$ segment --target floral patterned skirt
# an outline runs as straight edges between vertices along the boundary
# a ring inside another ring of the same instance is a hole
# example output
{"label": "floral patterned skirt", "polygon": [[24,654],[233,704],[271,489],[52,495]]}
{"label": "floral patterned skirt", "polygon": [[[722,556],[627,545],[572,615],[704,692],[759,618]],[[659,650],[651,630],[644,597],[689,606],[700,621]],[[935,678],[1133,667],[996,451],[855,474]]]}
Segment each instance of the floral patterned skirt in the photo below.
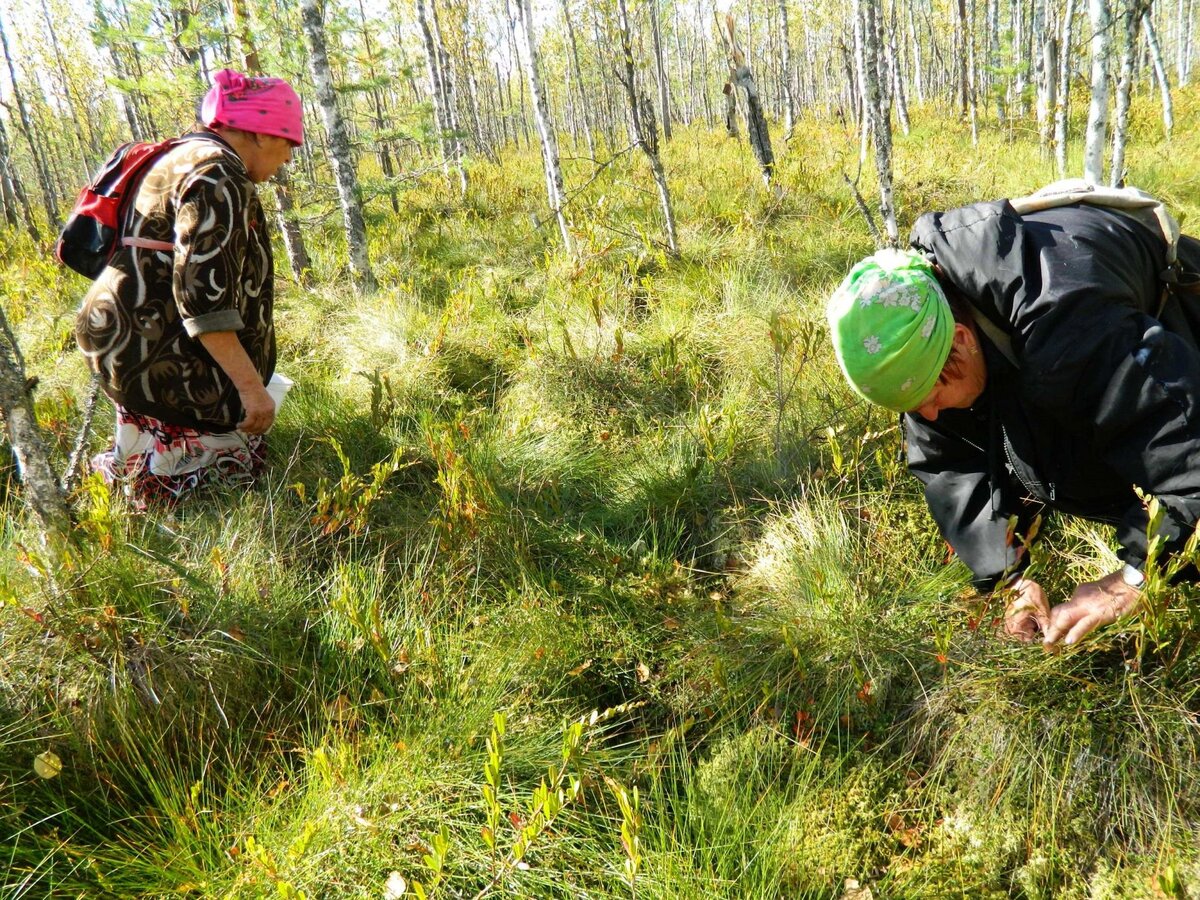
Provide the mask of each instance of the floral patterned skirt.
{"label": "floral patterned skirt", "polygon": [[133,501],[143,507],[147,502],[174,503],[202,485],[248,485],[262,472],[265,464],[265,438],[261,435],[249,435],[237,430],[219,433],[202,432],[192,428],[168,424],[154,418],[134,413],[118,405],[114,444],[110,449],[91,458],[91,467],[112,484],[122,484]]}

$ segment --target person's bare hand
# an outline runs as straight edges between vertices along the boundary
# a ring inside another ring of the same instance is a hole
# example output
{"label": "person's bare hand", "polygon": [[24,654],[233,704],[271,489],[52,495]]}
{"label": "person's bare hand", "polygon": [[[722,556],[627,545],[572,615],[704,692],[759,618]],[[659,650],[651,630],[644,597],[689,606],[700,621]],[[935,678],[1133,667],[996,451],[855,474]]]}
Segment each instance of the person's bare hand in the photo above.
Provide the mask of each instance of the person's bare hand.
{"label": "person's bare hand", "polygon": [[237,427],[242,431],[254,435],[266,433],[273,424],[276,414],[276,407],[274,401],[263,385],[259,384],[254,387],[238,392],[246,415]]}
{"label": "person's bare hand", "polygon": [[1046,649],[1053,649],[1061,644],[1070,645],[1075,644],[1096,628],[1114,621],[1135,610],[1140,598],[1140,589],[1125,583],[1120,570],[1093,582],[1086,582],[1079,585],[1067,601],[1054,607],[1050,612],[1049,625],[1045,630],[1043,642]]}
{"label": "person's bare hand", "polygon": [[1018,578],[1006,592],[1010,598],[1005,609],[1004,626],[1005,634],[1019,641],[1029,643],[1045,632],[1050,620],[1050,608],[1047,596],[1040,584],[1030,579]]}

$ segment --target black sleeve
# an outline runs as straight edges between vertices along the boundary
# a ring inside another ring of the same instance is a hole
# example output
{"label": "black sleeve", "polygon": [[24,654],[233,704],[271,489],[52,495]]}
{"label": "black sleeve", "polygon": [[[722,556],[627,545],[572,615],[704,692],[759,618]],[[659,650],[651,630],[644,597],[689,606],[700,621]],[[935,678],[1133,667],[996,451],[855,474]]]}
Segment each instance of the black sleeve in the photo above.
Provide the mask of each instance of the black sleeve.
{"label": "black sleeve", "polygon": [[[1084,399],[1095,423],[1096,447],[1102,459],[1128,483],[1158,498],[1166,513],[1159,531],[1167,554],[1180,551],[1200,520],[1200,352],[1177,335],[1167,332],[1156,320],[1144,315],[1128,312],[1113,328],[1115,335],[1092,358],[1098,384]],[[1131,502],[1117,527],[1121,560],[1140,568],[1146,562],[1148,515],[1140,501]]]}
{"label": "black sleeve", "polygon": [[1022,499],[1022,492],[989,460],[987,421],[967,410],[946,410],[932,423],[912,414],[904,415],[909,468],[924,485],[926,501],[943,537],[973,573],[976,587],[989,592],[1003,575],[1023,569],[1027,561],[1025,557],[1018,558],[1019,543],[1010,529],[1010,517],[1017,516],[1015,534],[1026,534],[1041,506]]}

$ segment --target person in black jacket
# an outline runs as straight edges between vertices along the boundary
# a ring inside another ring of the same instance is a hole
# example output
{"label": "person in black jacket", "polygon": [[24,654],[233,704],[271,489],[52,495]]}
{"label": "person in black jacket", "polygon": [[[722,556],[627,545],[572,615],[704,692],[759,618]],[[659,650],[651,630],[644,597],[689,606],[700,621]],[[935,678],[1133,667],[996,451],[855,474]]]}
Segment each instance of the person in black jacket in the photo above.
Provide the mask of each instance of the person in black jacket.
{"label": "person in black jacket", "polygon": [[[971,569],[980,590],[1011,590],[1004,626],[1009,633],[1028,642],[1040,634],[1046,646],[1074,643],[1096,628],[1136,610],[1147,556],[1148,513],[1135,488],[1158,498],[1166,513],[1158,532],[1165,556],[1180,552],[1200,519],[1200,356],[1185,306],[1163,286],[1169,244],[1163,236],[1124,212],[1080,203],[1020,215],[1004,200],[921,216],[911,234],[912,251],[884,251],[857,264],[830,300],[828,313],[837,358],[852,387],[864,397],[904,414],[909,468],[924,484],[927,503],[945,539]],[[1051,509],[1115,525],[1123,569],[1082,585],[1053,608],[1040,584],[1022,574],[1027,561],[1022,543],[1037,515]],[[1184,237],[1177,245],[1180,267],[1200,272],[1200,242]]]}

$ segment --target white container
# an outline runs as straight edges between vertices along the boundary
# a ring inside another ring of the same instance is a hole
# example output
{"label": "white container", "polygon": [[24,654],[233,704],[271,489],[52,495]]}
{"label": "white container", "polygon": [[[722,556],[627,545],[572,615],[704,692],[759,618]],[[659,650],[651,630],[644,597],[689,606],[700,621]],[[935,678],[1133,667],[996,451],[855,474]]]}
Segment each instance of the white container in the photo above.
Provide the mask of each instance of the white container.
{"label": "white container", "polygon": [[277,415],[289,390],[294,386],[294,381],[281,373],[277,372],[272,375],[270,380],[266,385],[266,390],[271,397],[275,404]]}

